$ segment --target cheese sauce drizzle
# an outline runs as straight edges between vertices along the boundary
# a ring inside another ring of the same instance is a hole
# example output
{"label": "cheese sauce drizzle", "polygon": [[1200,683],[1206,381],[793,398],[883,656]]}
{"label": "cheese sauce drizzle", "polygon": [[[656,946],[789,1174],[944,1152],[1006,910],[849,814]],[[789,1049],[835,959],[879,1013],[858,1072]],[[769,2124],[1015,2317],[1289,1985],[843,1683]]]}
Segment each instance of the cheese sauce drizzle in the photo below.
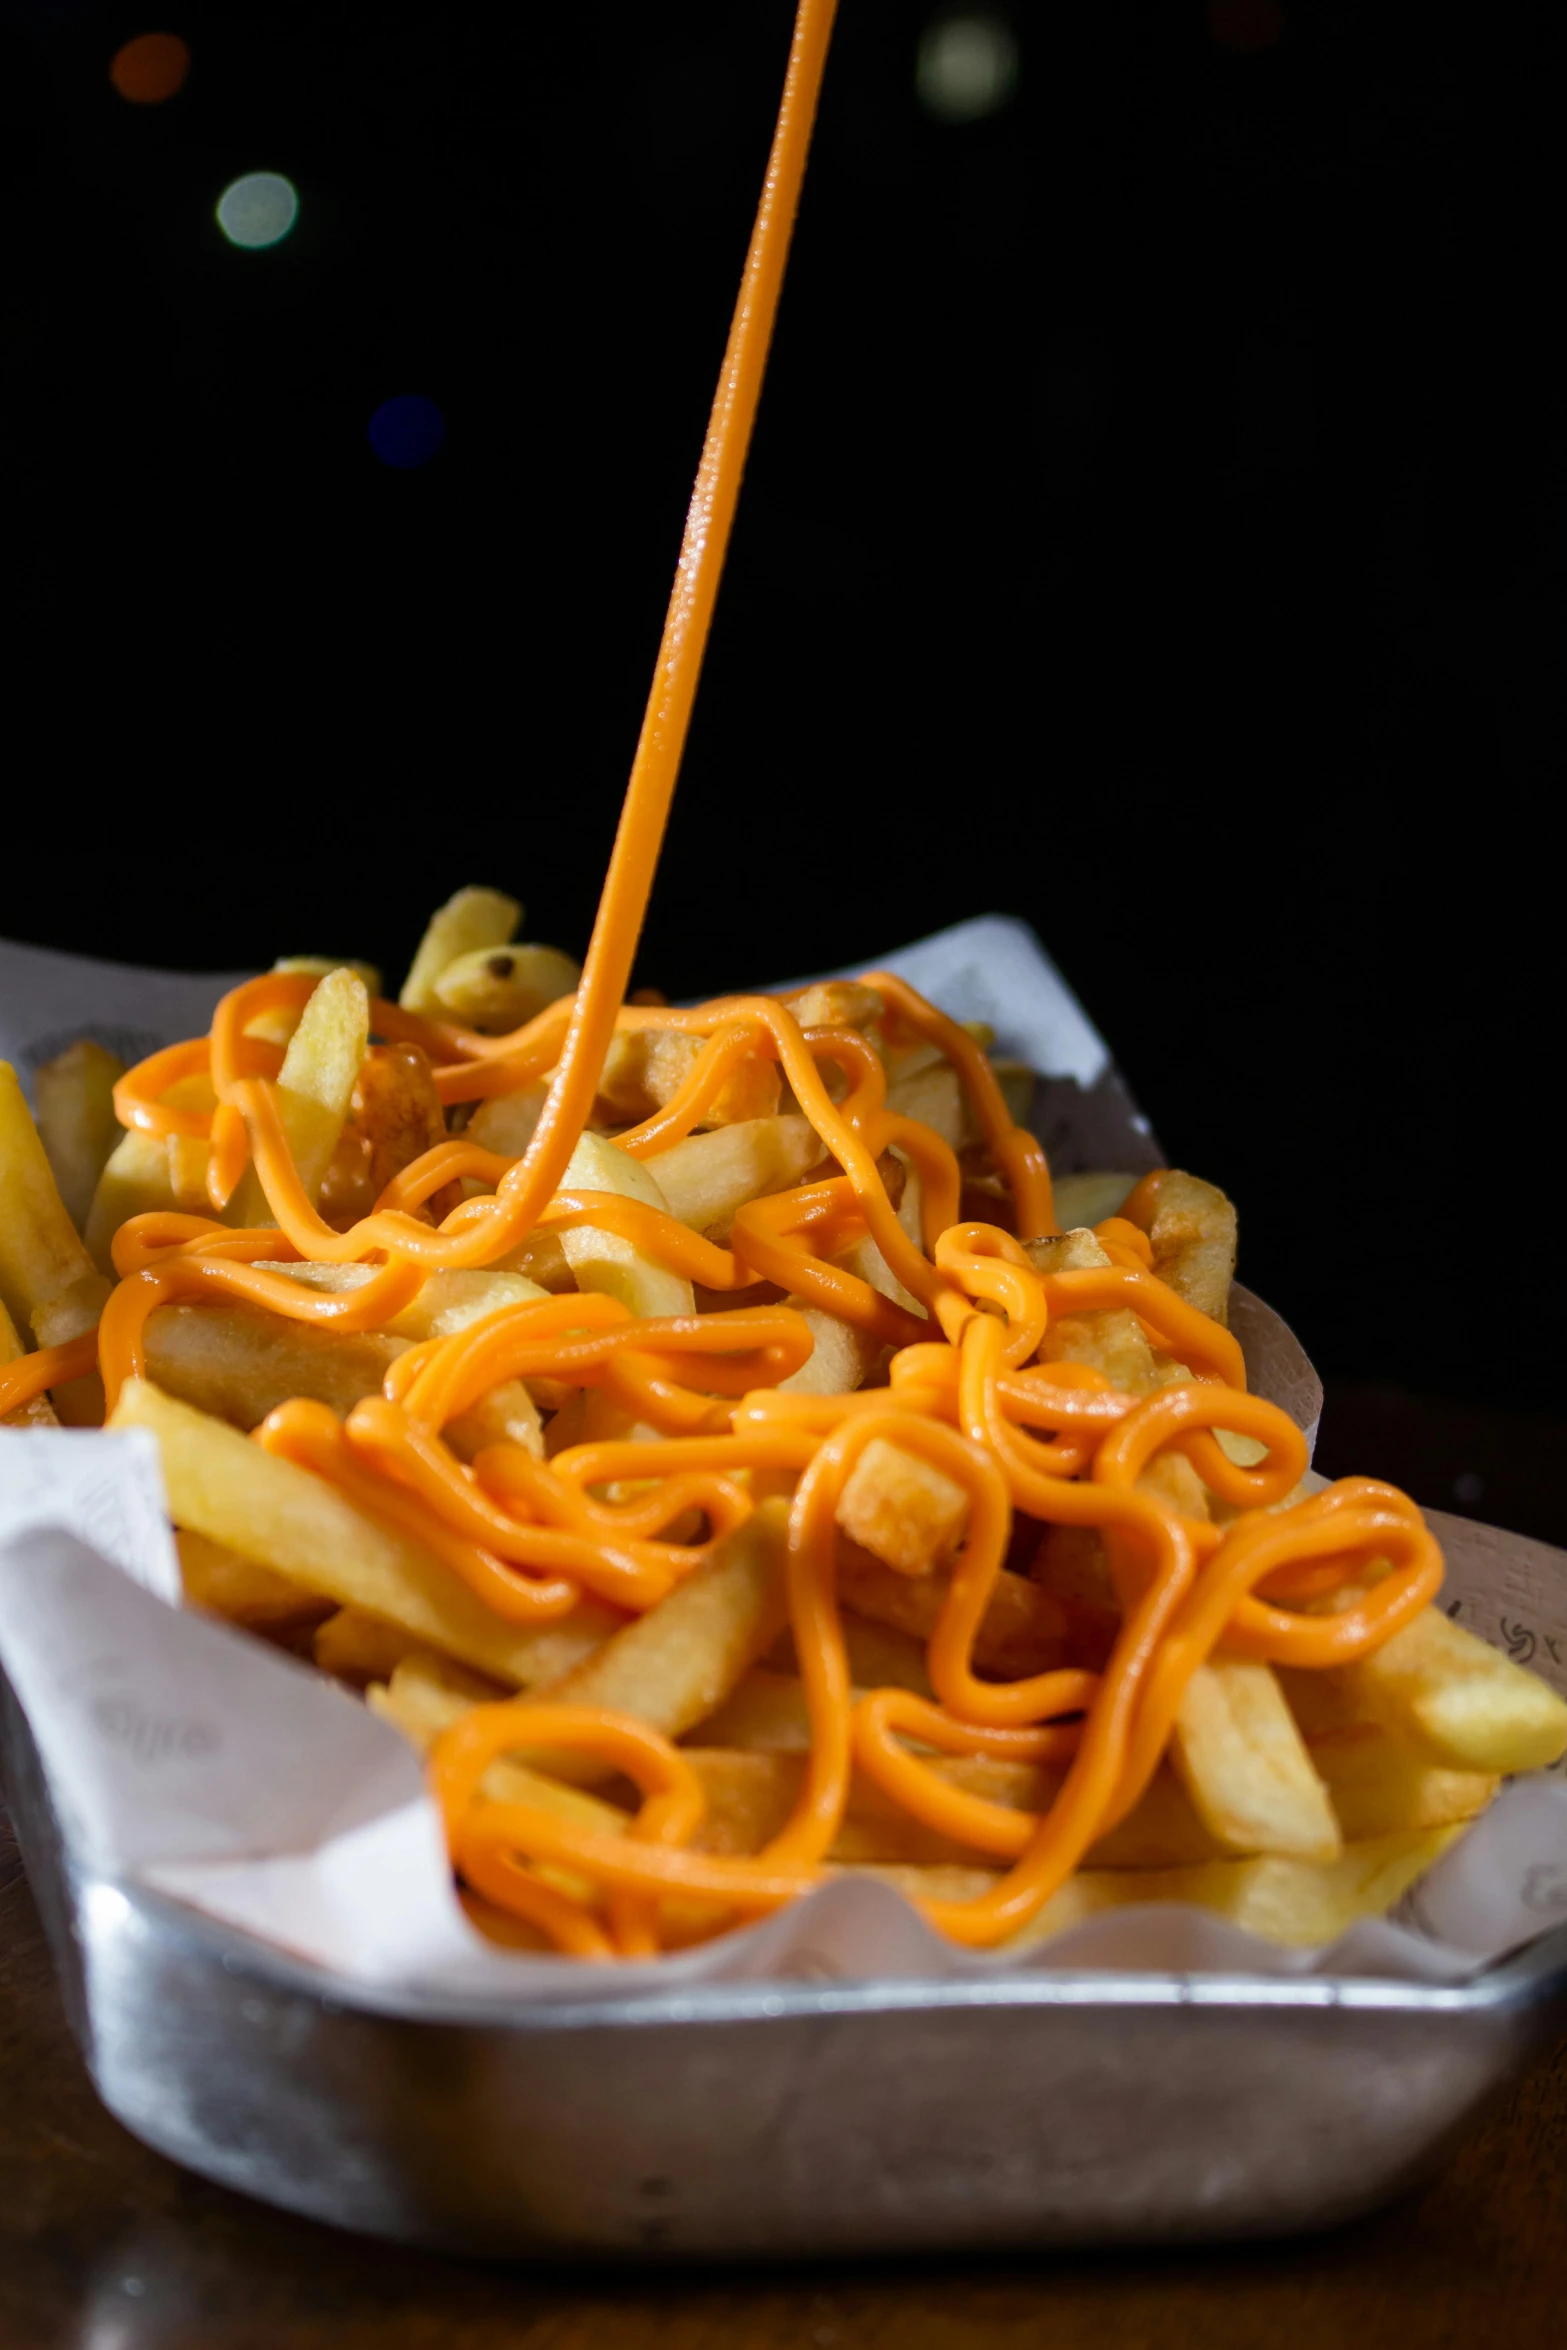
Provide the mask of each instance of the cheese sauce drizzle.
{"label": "cheese sauce drizzle", "polygon": [[[1441,1583],[1441,1555],[1413,1504],[1389,1486],[1354,1477],[1290,1504],[1308,1463],[1304,1438],[1282,1410],[1248,1393],[1240,1346],[1152,1271],[1157,1174],[1096,1230],[1107,1265],[1041,1273],[1023,1243],[1056,1231],[1045,1152],[1011,1118],[985,1051],[899,978],[872,971],[884,1039],[933,1045],[958,1073],[974,1126],[1010,1197],[1012,1226],[959,1220],[963,1173],[949,1143],[886,1107],[883,1055],[854,1027],[801,1025],[784,1001],[751,994],[684,1011],[623,1002],[675,785],[765,365],[832,22],[833,0],[801,0],[769,166],[690,508],[655,676],[579,990],[509,1035],[491,1038],[375,1000],[371,1032],[427,1053],[443,1105],[477,1104],[548,1080],[548,1097],[526,1152],[512,1160],[454,1134],[411,1162],[347,1231],[326,1222],[299,1176],[278,1101],[282,1047],[250,1030],[267,1015],[302,1013],[315,980],[274,972],[230,991],[205,1037],[157,1052],[119,1081],[115,1106],[125,1127],[206,1146],[208,1215],[133,1216],[114,1237],[115,1287],[96,1332],[0,1368],[0,1414],[98,1367],[110,1411],[127,1377],[146,1375],[146,1320],[179,1299],[235,1300],[343,1334],[382,1329],[437,1271],[492,1266],[532,1235],[593,1227],[718,1297],[766,1285],[839,1318],[887,1353],[885,1383],[834,1396],[779,1391],[812,1354],[812,1331],[796,1304],[755,1302],[642,1320],[608,1295],[545,1295],[410,1347],[345,1419],[307,1398],[283,1403],[253,1433],[257,1443],[331,1483],[368,1516],[418,1539],[492,1611],[524,1624],[565,1616],[586,1593],[634,1614],[653,1607],[748,1520],[763,1492],[788,1489],[788,1609],[813,1735],[795,1813],[760,1854],[729,1858],[692,1849],[705,1815],[702,1782],[678,1746],[629,1716],[523,1699],[475,1707],[437,1740],[430,1765],[456,1868],[478,1916],[505,1915],[584,1960],[639,1956],[767,1913],[822,1880],[857,1769],[914,1818],[1005,1866],[979,1899],[923,1901],[928,1919],[959,1944],[993,1946],[1026,1924],[1150,1783],[1191,1676],[1216,1648],[1290,1666],[1327,1667],[1370,1653],[1427,1604]],[[563,1185],[616,1032],[681,1032],[701,1047],[674,1098],[616,1143],[644,1160],[689,1136],[738,1069],[773,1063],[820,1142],[825,1173],[739,1208],[725,1247],[642,1201]],[[933,1700],[894,1687],[853,1700],[836,1594],[839,1497],[867,1447],[884,1438],[962,1489],[968,1520],[927,1649]],[[1105,1661],[997,1681],[975,1669],[975,1645],[1018,1517],[1097,1533],[1122,1616]],[[580,1442],[544,1460],[505,1440],[464,1461],[446,1440],[451,1423],[513,1378],[596,1392],[665,1440]],[[635,1783],[643,1802],[624,1836],[481,1792],[489,1764],[518,1748],[582,1747]],[[1036,1359],[1053,1319],[1123,1309],[1188,1376],[1138,1399],[1082,1366]],[[940,1777],[927,1750],[1059,1765],[1060,1789],[1039,1815],[1008,1809]],[[1181,1452],[1232,1519],[1193,1519],[1147,1488],[1150,1467]],[[920,1243],[904,1229],[881,1172],[896,1148],[920,1182]],[[276,1224],[239,1230],[221,1222],[251,1166]],[[293,1277],[303,1263],[366,1268],[359,1287],[322,1291]],[[871,1241],[906,1304],[842,1261]],[[1257,1441],[1258,1464],[1238,1468],[1214,1438],[1219,1428]],[[436,1224],[424,1204],[455,1182],[475,1189]],[[206,1077],[214,1107],[188,1107],[189,1080]]]}

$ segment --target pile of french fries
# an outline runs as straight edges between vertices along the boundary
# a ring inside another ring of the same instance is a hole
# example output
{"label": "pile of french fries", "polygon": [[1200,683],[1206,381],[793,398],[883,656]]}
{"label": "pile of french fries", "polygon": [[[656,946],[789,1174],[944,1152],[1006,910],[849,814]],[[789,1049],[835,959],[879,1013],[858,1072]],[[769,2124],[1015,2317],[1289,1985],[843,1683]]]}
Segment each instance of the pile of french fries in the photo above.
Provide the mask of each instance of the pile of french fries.
{"label": "pile of french fries", "polygon": [[[291,1398],[311,1398],[341,1418],[377,1394],[406,1350],[543,1295],[607,1294],[639,1317],[689,1315],[722,1303],[623,1238],[582,1225],[530,1234],[503,1265],[432,1273],[384,1327],[347,1335],[234,1301],[161,1304],[146,1323],[146,1376],[127,1381],[111,1421],[157,1437],[188,1603],[316,1664],[424,1751],[478,1707],[514,1696],[630,1717],[675,1743],[700,1779],[706,1807],[692,1847],[720,1856],[760,1853],[794,1812],[813,1736],[786,1596],[787,1484],[755,1491],[745,1519],[640,1616],[589,1594],[555,1620],[523,1623],[495,1612],[420,1539],[249,1434]],[[1023,1931],[1028,1941],[1120,1904],[1187,1900],[1283,1944],[1316,1945],[1391,1905],[1492,1798],[1503,1776],[1549,1764],[1567,1747],[1567,1703],[1431,1606],[1373,1653],[1338,1668],[1292,1671],[1219,1649],[1190,1678],[1165,1755],[1144,1794]],[[115,1235],[137,1215],[207,1212],[205,1142],[121,1128],[112,1099],[121,1064],[85,1040],[37,1072],[35,1121],[12,1072],[0,1066],[0,1365],[92,1330],[113,1284]],[[364,966],[298,958],[277,966],[317,980],[303,1010],[256,1023],[284,1052],[277,1088],[296,1168],[325,1220],[343,1231],[415,1160],[454,1131],[510,1160],[525,1152],[545,1104],[544,1082],[444,1111],[424,1052],[371,1034],[379,977]],[[614,1137],[674,1098],[700,1048],[692,1036],[654,1029],[616,1034],[570,1174],[573,1187],[642,1199],[719,1243],[747,1203],[801,1186],[823,1166],[821,1142],[766,1060],[741,1063],[694,1133],[638,1161]],[[881,1439],[865,1446],[838,1499],[838,1597],[853,1689],[932,1693],[928,1652],[965,1534],[967,1495],[932,1463]],[[1097,1670],[1115,1639],[1122,1612],[1094,1531],[1021,1519],[974,1643],[975,1670],[999,1683],[1065,1665]],[[431,921],[398,1000],[405,1009],[499,1036],[575,990],[578,967],[551,947],[514,943],[522,909],[498,891],[464,889]],[[836,981],[791,1001],[802,1027],[852,1027],[883,1056],[889,1110],[938,1134],[964,1167],[965,1214],[1002,1216],[1005,1188],[982,1148],[958,1069],[937,1049],[890,1032],[874,988]],[[874,1876],[911,1894],[961,1902],[997,1882],[996,1858],[921,1824],[857,1769],[826,1868]],[[515,1377],[495,1386],[444,1432],[459,1460],[502,1442],[544,1461],[585,1442],[658,1437],[594,1387]],[[1211,1184],[1171,1172],[1148,1230],[1154,1274],[1191,1307],[1224,1324],[1237,1245],[1234,1209]],[[631,1834],[639,1797],[599,1753],[547,1745],[491,1763],[484,1791],[604,1836]],[[1188,1378],[1131,1310],[1095,1310],[1051,1320],[1039,1359],[1084,1366],[1133,1399]],[[1030,1245],[1042,1273],[1109,1264],[1099,1227],[1125,1203],[1134,1178],[1108,1171],[1057,1182],[1058,1237]],[[784,1387],[827,1398],[886,1382],[888,1349],[817,1305],[801,1305],[814,1350]],[[924,1751],[947,1783],[1024,1816],[1049,1812],[1064,1764]],[[90,1371],[13,1412],[13,1425],[99,1425],[103,1390]],[[1163,1452],[1147,1484],[1193,1520],[1223,1520],[1226,1507],[1183,1452]],[[321,1288],[352,1289],[369,1268],[294,1261],[281,1249],[277,1269]],[[253,1168],[225,1214],[236,1228],[274,1221]],[[885,1297],[899,1290],[873,1240],[856,1241],[849,1261]],[[171,1106],[211,1109],[211,1081],[197,1075],[168,1089]],[[1022,1118],[1033,1081],[1026,1069],[996,1065],[1010,1107]],[[460,1181],[426,1203],[435,1224],[473,1187]],[[1264,1448],[1227,1434],[1222,1449],[1242,1465]],[[887,1185],[917,1189],[897,1152]],[[509,1938],[543,1947],[538,1931],[517,1919]],[[665,1939],[683,1938],[672,1900]]]}

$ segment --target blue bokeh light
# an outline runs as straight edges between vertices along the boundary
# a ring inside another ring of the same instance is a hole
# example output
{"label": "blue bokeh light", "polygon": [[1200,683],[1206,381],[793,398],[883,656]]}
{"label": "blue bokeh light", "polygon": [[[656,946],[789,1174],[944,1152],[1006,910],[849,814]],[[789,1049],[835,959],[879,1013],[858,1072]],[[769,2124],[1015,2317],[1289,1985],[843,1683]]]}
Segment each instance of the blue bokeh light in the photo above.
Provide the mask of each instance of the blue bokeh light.
{"label": "blue bokeh light", "polygon": [[382,462],[396,469],[414,469],[431,461],[443,445],[446,430],[443,417],[434,402],[422,396],[410,394],[394,397],[379,405],[369,420],[368,433],[372,448]]}

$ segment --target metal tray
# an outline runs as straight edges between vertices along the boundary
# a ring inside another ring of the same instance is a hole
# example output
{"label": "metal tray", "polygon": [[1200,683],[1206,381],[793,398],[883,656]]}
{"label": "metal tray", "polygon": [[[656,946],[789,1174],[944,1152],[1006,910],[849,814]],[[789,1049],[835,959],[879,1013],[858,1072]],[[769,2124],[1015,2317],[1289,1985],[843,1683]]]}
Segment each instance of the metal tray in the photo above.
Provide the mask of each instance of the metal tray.
{"label": "metal tray", "polygon": [[455,2251],[516,2256],[767,2257],[1254,2236],[1320,2228],[1364,2211],[1417,2181],[1567,2020],[1567,1927],[1468,1985],[1078,1972],[966,1981],[721,1986],[536,2009],[347,1996],[333,1979],[84,1862],[57,1820],[24,1715],[0,1677],[0,1753],[14,1822],[84,2056],[105,2105],[150,2146],[224,2185],[349,2229]]}

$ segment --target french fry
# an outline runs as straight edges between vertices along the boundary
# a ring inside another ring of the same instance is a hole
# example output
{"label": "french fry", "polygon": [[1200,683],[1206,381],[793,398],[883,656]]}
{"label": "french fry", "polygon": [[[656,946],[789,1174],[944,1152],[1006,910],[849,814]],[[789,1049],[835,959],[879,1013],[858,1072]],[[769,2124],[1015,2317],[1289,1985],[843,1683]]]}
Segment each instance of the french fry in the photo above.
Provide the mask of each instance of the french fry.
{"label": "french fry", "polygon": [[[380,997],[385,993],[382,976],[377,967],[358,959],[300,955],[279,957],[271,967],[276,973],[321,979],[340,968],[348,968],[361,979],[370,998]],[[265,1038],[285,1048],[299,1023],[300,1010],[281,1008],[257,1015],[247,1023],[246,1034]]]}
{"label": "french fry", "polygon": [[1153,1249],[1153,1271],[1192,1306],[1219,1323],[1226,1323],[1236,1258],[1237,1222],[1234,1206],[1217,1187],[1176,1169],[1166,1173],[1157,1188],[1148,1235]]}
{"label": "french fry", "polygon": [[126,1064],[93,1040],[82,1038],[37,1070],[34,1082],[38,1131],[67,1212],[79,1231],[84,1230],[100,1175],[122,1131],[114,1110],[113,1089]]}
{"label": "french fry", "polygon": [[[322,1193],[322,1209],[329,1219],[345,1225],[370,1212],[387,1185],[419,1156],[448,1138],[444,1113],[428,1058],[418,1045],[406,1043],[372,1045],[365,1054],[354,1081],[348,1118],[340,1135]],[[448,1185],[426,1202],[426,1211],[437,1223],[457,1202],[456,1190]]]}
{"label": "french fry", "polygon": [[882,1018],[886,1005],[879,991],[858,981],[836,980],[814,983],[780,999],[802,1028],[854,1027],[863,1031],[872,1028]]}
{"label": "french fry", "polygon": [[[493,1800],[528,1804],[598,1833],[626,1833],[631,1818],[623,1808],[598,1796],[568,1785],[508,1757],[491,1764],[482,1782],[483,1792]],[[372,1685],[366,1695],[372,1710],[395,1726],[421,1750],[426,1752],[437,1736],[479,1701],[422,1681],[400,1660],[386,1685]]]}
{"label": "french fry", "polygon": [[1355,1717],[1372,1721],[1415,1744],[1431,1760],[1452,1769],[1506,1774],[1549,1767],[1567,1750],[1567,1703],[1549,1685],[1432,1607],[1427,1609],[1377,1650],[1354,1663],[1333,1669]]}
{"label": "french fry", "polygon": [[158,1439],[171,1512],[177,1523],[206,1535],[338,1605],[357,1605],[514,1688],[557,1677],[602,1644],[624,1619],[607,1605],[584,1599],[570,1615],[535,1628],[508,1623],[484,1605],[452,1572],[415,1540],[364,1515],[325,1481],[267,1452],[227,1424],[163,1394],[153,1383],[132,1378],[124,1384],[111,1426],[148,1428]]}
{"label": "french fry", "polygon": [[318,980],[327,976],[337,969],[346,967],[358,976],[371,998],[384,996],[384,981],[378,967],[358,958],[309,955],[281,956],[272,965],[274,972],[312,977]]}
{"label": "french fry", "polygon": [[401,1661],[420,1647],[408,1631],[355,1607],[333,1610],[315,1629],[312,1653],[318,1669],[357,1686],[389,1681]]}
{"label": "french fry", "polygon": [[1132,1812],[1092,1846],[1084,1864],[1095,1869],[1134,1871],[1189,1866],[1231,1856],[1231,1849],[1222,1844],[1203,1821],[1173,1770],[1165,1763],[1156,1772]]}
{"label": "french fry", "polygon": [[918,1314],[922,1312],[919,1302],[891,1270],[878,1243],[866,1234],[843,1250],[835,1260],[878,1292],[908,1312]]}
{"label": "french fry", "polygon": [[821,1143],[805,1117],[794,1115],[745,1119],[691,1135],[645,1161],[673,1215],[699,1232],[726,1243],[735,1211],[750,1200],[796,1186],[823,1157]]}
{"label": "french fry", "polygon": [[181,1526],[175,1534],[185,1604],[259,1632],[306,1624],[325,1615],[331,1604],[286,1577],[189,1528]]}
{"label": "french fry", "polygon": [[456,892],[431,918],[412,963],[399,998],[402,1008],[425,1015],[439,1015],[441,1007],[434,988],[437,981],[456,959],[476,951],[504,946],[512,939],[524,912],[519,902],[493,889],[469,886]]}
{"label": "french fry", "polygon": [[[350,1391],[355,1379],[376,1368],[372,1384],[358,1388],[361,1395],[375,1392],[383,1382],[386,1364],[409,1342],[450,1335],[499,1310],[541,1298],[547,1293],[519,1273],[493,1270],[453,1271],[433,1273],[407,1307],[368,1339],[368,1350],[386,1349],[385,1359],[375,1368],[366,1352],[352,1359],[353,1341],[265,1314],[264,1321],[307,1332],[313,1345],[329,1339],[348,1351],[337,1371],[323,1346],[315,1375],[324,1383],[286,1391],[317,1396],[344,1414],[358,1397]],[[443,1432],[446,1442],[467,1461],[487,1444],[503,1440],[519,1443],[536,1457],[543,1457],[543,1434],[537,1405],[523,1381],[510,1380],[497,1384],[475,1406],[449,1423]],[[374,1276],[373,1266],[262,1262],[262,1268],[319,1292],[344,1295]],[[149,1373],[159,1385],[205,1408],[220,1412],[221,1405],[189,1390],[177,1376],[165,1377],[149,1357]],[[150,1331],[168,1309],[160,1309],[149,1320]],[[249,1427],[231,1411],[221,1414]]]}
{"label": "french fry", "polygon": [[[62,1344],[93,1326],[107,1291],[62,1201],[50,1163],[12,1067],[0,1061],[0,1299],[19,1328],[32,1328],[41,1345]],[[38,1317],[59,1301],[81,1301],[48,1319],[49,1336],[40,1331]]]}
{"label": "french fry", "polygon": [[[608,1122],[637,1124],[674,1099],[689,1077],[704,1048],[704,1040],[676,1029],[619,1030],[612,1038],[600,1078],[598,1104]],[[717,1128],[731,1123],[769,1117],[777,1111],[782,1089],[777,1063],[747,1058],[727,1078],[700,1118],[699,1126]]]}
{"label": "french fry", "polygon": [[499,1095],[479,1104],[466,1130],[467,1138],[483,1149],[511,1158],[522,1157],[531,1141],[548,1097],[548,1084],[540,1083],[509,1094]]}
{"label": "french fry", "polygon": [[1373,1725],[1363,1724],[1332,1730],[1309,1744],[1311,1763],[1327,1787],[1345,1839],[1361,1840],[1404,1828],[1435,1828],[1469,1820],[1487,1807],[1501,1783],[1494,1773],[1450,1769],[1431,1763],[1399,1739]]}
{"label": "french fry", "polygon": [[[34,1397],[26,1404],[0,1418],[0,1426],[21,1427],[45,1427],[58,1425],[58,1417],[47,1394]],[[4,1305],[0,1302],[0,1366],[18,1360],[25,1351],[22,1340]]]}
{"label": "french fry", "polygon": [[[524,1805],[596,1834],[626,1834],[632,1818],[622,1807],[569,1786],[510,1757],[500,1757],[487,1768],[480,1786],[490,1800]],[[386,1684],[372,1682],[365,1692],[368,1707],[409,1739],[421,1753],[426,1752],[440,1731],[467,1711],[473,1701],[429,1685],[419,1686],[401,1665]],[[538,1871],[544,1880],[592,1909],[601,1905],[593,1883],[557,1865],[547,1864]]]}
{"label": "french fry", "polygon": [[[277,1083],[277,1106],[299,1177],[312,1202],[317,1201],[345,1125],[368,1046],[369,1000],[362,979],[344,966],[318,982],[289,1041]],[[229,1220],[252,1229],[274,1221],[255,1167],[246,1171],[228,1211]]]}
{"label": "french fry", "polygon": [[1105,1910],[1145,1902],[1191,1902],[1260,1937],[1289,1947],[1318,1947],[1336,1939],[1360,1918],[1385,1914],[1430,1867],[1460,1831],[1456,1826],[1424,1830],[1406,1829],[1348,1845],[1336,1861],[1314,1862],[1271,1855],[1164,1870],[1080,1869],[1006,1947],[1015,1953]]}
{"label": "french fry", "polygon": [[[975,1662],[986,1672],[1009,1678],[1051,1669],[1061,1662],[1066,1619],[1059,1600],[1026,1577],[1004,1570],[997,1577],[974,1646]],[[842,1603],[875,1623],[889,1624],[924,1641],[929,1639],[945,1601],[949,1578],[940,1570],[920,1578],[905,1575],[847,1544],[840,1544],[838,1587]]]}
{"label": "french fry", "polygon": [[849,1538],[884,1564],[908,1576],[923,1576],[953,1553],[961,1541],[968,1515],[968,1496],[962,1487],[935,1467],[883,1438],[873,1438],[862,1450],[844,1484],[835,1513],[837,1523]]}
{"label": "french fry", "polygon": [[[111,1284],[94,1265],[63,1204],[47,1156],[11,1065],[0,1061],[0,1303],[17,1327],[30,1327],[40,1349],[63,1345],[91,1330],[98,1321]],[[54,1409],[66,1424],[96,1425],[104,1412],[102,1384],[95,1372],[61,1385],[51,1396]]]}
{"label": "french fry", "polygon": [[[674,1739],[711,1716],[745,1673],[774,1642],[786,1616],[784,1562],[788,1507],[781,1498],[766,1501],[655,1607],[629,1623],[580,1664],[539,1688],[539,1696],[551,1703],[598,1707],[630,1715]],[[607,1774],[603,1761],[584,1751],[549,1758],[551,1772],[586,1784]]]}
{"label": "french fry", "polygon": [[697,1723],[689,1735],[708,1746],[765,1753],[802,1754],[811,1748],[811,1731],[803,1684],[797,1675],[758,1666],[743,1674],[721,1704]]}
{"label": "french fry", "polygon": [[409,1342],[381,1333],[345,1334],[241,1304],[185,1302],[157,1307],[146,1323],[147,1376],[166,1393],[247,1431],[288,1398],[305,1397],[325,1402],[342,1418],[361,1397],[379,1393],[387,1369]]}
{"label": "french fry", "polygon": [[977,1138],[962,1081],[956,1068],[943,1056],[937,1056],[923,1066],[901,1069],[887,1086],[886,1109],[894,1115],[914,1119],[928,1126],[957,1152]]}
{"label": "french fry", "polygon": [[[400,1663],[387,1686],[371,1685],[366,1694],[367,1705],[425,1753],[437,1735],[481,1699],[464,1691],[437,1659],[417,1654]],[[618,1804],[569,1784],[514,1757],[503,1757],[491,1764],[480,1784],[485,1795],[495,1801],[520,1803],[596,1833],[624,1835],[631,1829],[631,1815]],[[664,1940],[673,1947],[712,1933],[729,1921],[725,1913],[704,1902],[675,1897],[660,1903]],[[540,1874],[592,1908],[599,1903],[596,1888],[562,1867],[542,1867]]]}
{"label": "french fry", "polygon": [[98,1271],[112,1276],[112,1242],[120,1227],[133,1216],[178,1208],[165,1139],[133,1130],[125,1132],[110,1153],[95,1190],[84,1233],[88,1255]]}
{"label": "french fry", "polygon": [[992,1071],[1013,1123],[1026,1129],[1030,1124],[1035,1094],[1039,1081],[1037,1073],[1027,1064],[1010,1059],[996,1058],[992,1060]]}
{"label": "french fry", "polygon": [[[690,1281],[670,1271],[653,1256],[607,1230],[585,1225],[562,1232],[561,1244],[579,1289],[618,1297],[638,1318],[689,1315],[695,1313],[695,1298]],[[593,1190],[616,1193],[664,1211],[664,1195],[647,1167],[601,1136],[585,1132],[573,1153],[561,1186],[564,1191]]]}
{"label": "french fry", "polygon": [[793,1295],[783,1301],[799,1312],[811,1331],[814,1349],[800,1369],[778,1383],[781,1391],[814,1394],[847,1394],[861,1387],[878,1353],[875,1341],[843,1320]]}
{"label": "french fry", "polygon": [[560,998],[574,994],[581,981],[581,965],[559,950],[542,944],[479,946],[448,963],[432,984],[438,1013],[485,1033],[505,1034],[523,1025]]}
{"label": "french fry", "polygon": [[[844,1608],[839,1615],[851,1680],[857,1689],[905,1688],[925,1697],[933,1694],[926,1667],[924,1643],[909,1634],[868,1620]],[[792,1632],[785,1632],[770,1652],[765,1664],[780,1673],[799,1673]]]}
{"label": "french fry", "polygon": [[1053,1186],[1054,1209],[1063,1233],[1078,1228],[1091,1229],[1119,1212],[1139,1181],[1135,1175],[1110,1172],[1082,1172],[1055,1176]]}
{"label": "french fry", "polygon": [[[1040,1351],[1042,1360],[1081,1363],[1101,1372],[1121,1391],[1139,1396],[1152,1392],[1159,1382],[1152,1349],[1135,1314],[1126,1309],[1106,1309],[1052,1319]],[[1029,1241],[1025,1248],[1036,1271],[1045,1274],[1105,1266],[1111,1261],[1091,1230],[1074,1228],[1051,1238]]]}
{"label": "french fry", "polygon": [[1199,1818],[1226,1852],[1283,1852],[1298,1860],[1335,1860],[1343,1845],[1333,1807],[1270,1666],[1242,1657],[1214,1656],[1192,1674],[1175,1721],[1169,1756]]}

